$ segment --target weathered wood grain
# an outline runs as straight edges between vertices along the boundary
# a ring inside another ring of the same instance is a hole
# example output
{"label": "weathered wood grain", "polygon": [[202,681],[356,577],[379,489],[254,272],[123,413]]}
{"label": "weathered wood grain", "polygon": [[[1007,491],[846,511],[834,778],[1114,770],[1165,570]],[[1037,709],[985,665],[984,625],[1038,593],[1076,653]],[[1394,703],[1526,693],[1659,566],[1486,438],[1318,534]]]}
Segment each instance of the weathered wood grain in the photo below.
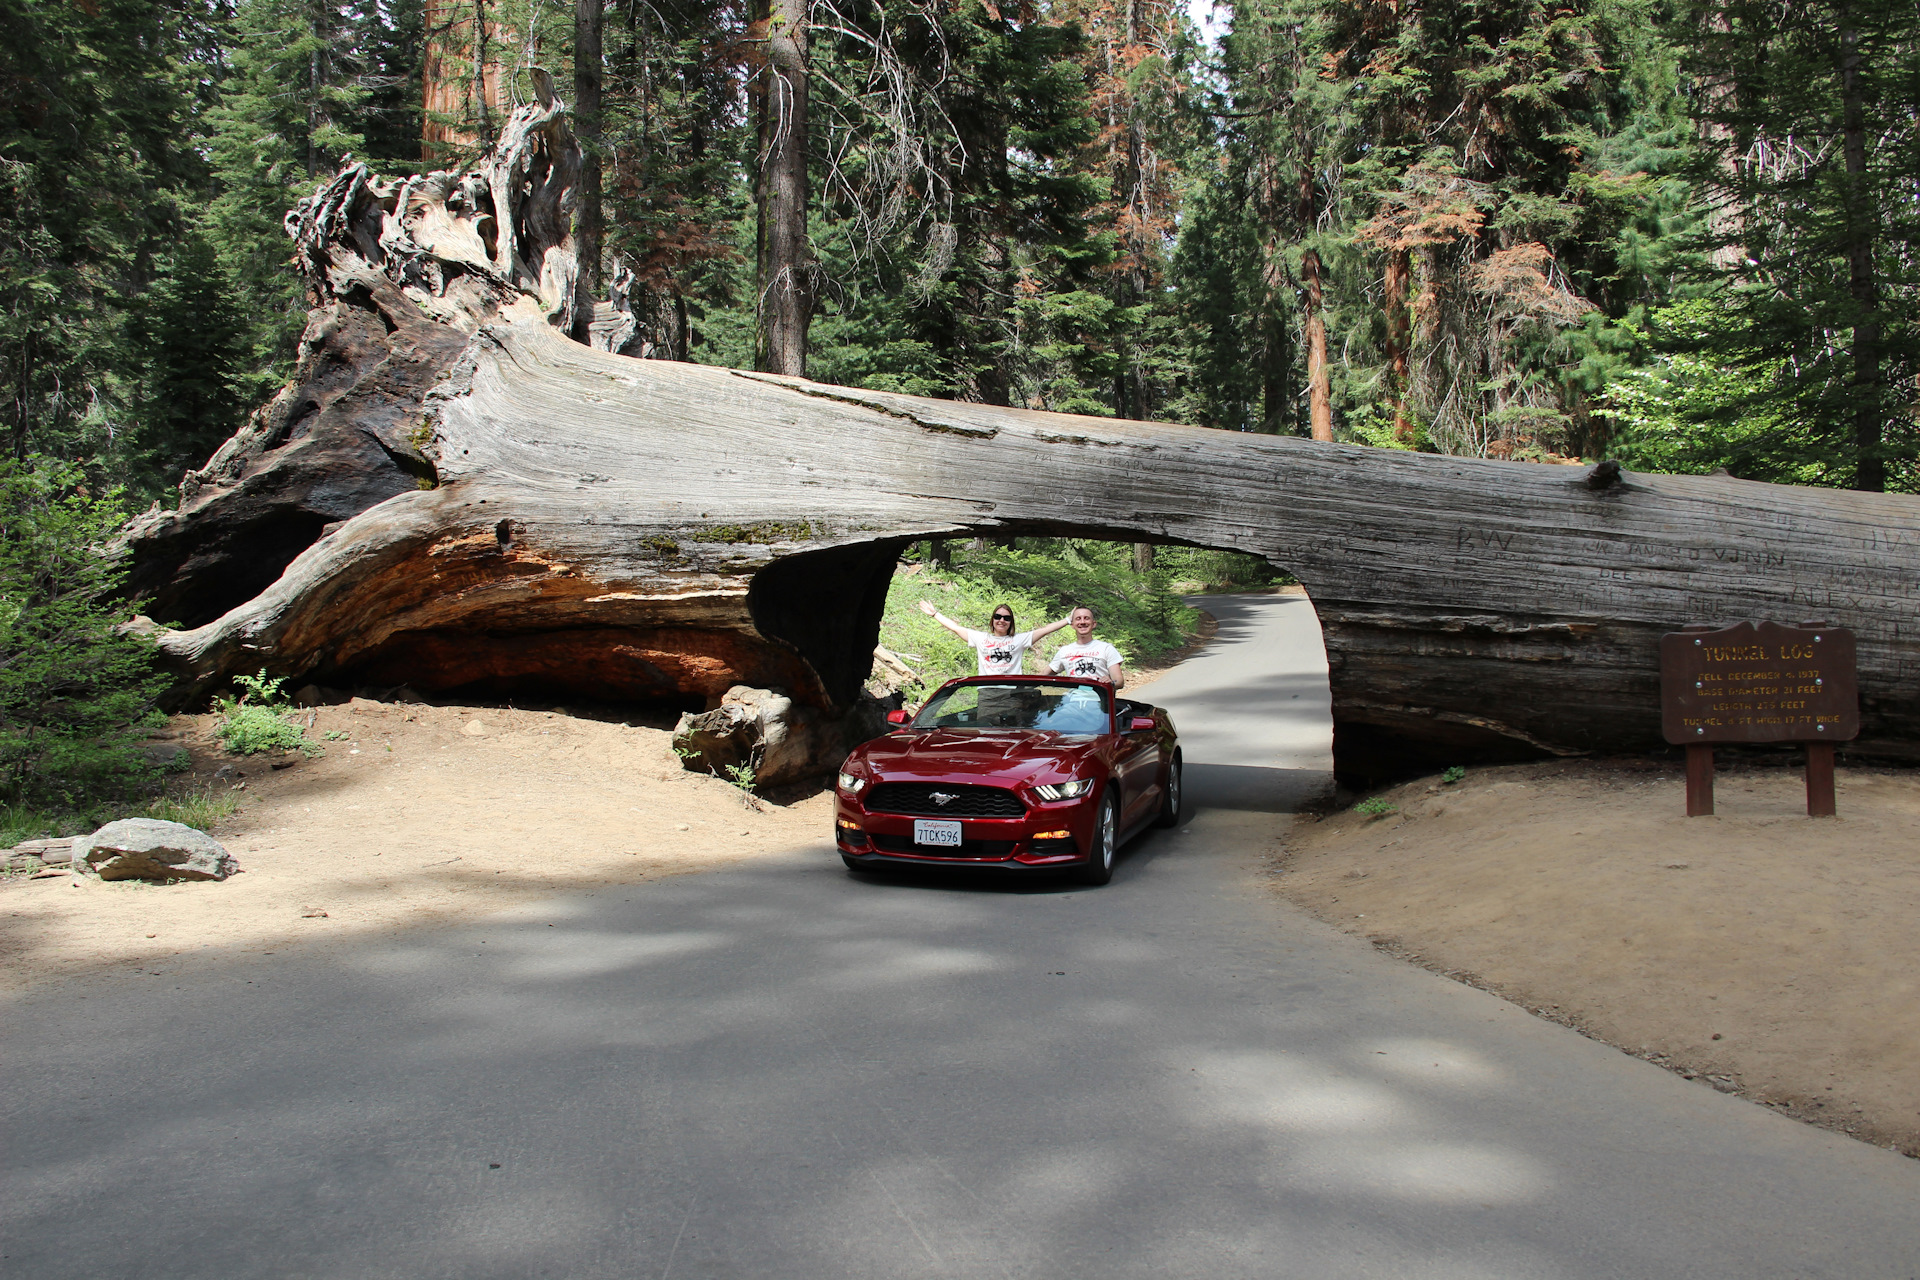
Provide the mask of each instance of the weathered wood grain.
{"label": "weathered wood grain", "polygon": [[[1357,777],[1425,763],[1659,747],[1657,636],[1685,622],[1821,618],[1859,633],[1864,729],[1856,751],[1920,757],[1919,502],[1911,498],[1781,487],[1729,479],[1634,475],[1595,491],[1584,469],[1472,460],[919,399],[593,352],[535,324],[485,326],[426,405],[438,488],[393,496],[319,541],[261,596],[209,626],[165,638],[166,649],[203,684],[261,664],[342,681],[367,671],[436,689],[484,668],[497,683],[575,683],[583,662],[603,692],[707,694],[738,676],[780,683],[825,708],[848,703],[868,670],[890,566],[909,539],[1059,532],[1255,552],[1300,576],[1321,616],[1330,661],[1339,766]],[[613,637],[628,637],[628,658],[606,658]]]}

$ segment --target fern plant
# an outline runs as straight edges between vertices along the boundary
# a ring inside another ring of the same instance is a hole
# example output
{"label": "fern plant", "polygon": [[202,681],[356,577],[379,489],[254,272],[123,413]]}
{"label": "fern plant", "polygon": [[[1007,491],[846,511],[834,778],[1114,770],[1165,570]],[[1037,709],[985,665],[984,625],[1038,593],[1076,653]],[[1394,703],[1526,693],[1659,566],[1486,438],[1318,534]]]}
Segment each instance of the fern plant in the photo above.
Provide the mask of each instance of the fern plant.
{"label": "fern plant", "polygon": [[256,676],[238,675],[234,681],[242,690],[239,698],[216,698],[216,710],[223,716],[217,734],[229,754],[250,755],[266,751],[299,750],[310,757],[324,753],[322,747],[306,740],[303,729],[288,716],[289,709],[282,692],[283,678],[269,679],[263,667]]}

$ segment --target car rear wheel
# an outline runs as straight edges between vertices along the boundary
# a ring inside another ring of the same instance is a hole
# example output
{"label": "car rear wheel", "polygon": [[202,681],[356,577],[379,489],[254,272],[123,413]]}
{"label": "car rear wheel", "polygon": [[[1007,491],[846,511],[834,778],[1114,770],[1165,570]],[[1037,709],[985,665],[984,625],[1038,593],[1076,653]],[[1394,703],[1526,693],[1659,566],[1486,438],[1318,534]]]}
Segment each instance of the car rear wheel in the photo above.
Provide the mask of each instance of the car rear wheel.
{"label": "car rear wheel", "polygon": [[1078,871],[1077,878],[1084,883],[1094,885],[1105,885],[1111,880],[1115,861],[1118,831],[1117,807],[1113,796],[1109,794],[1103,799],[1095,825],[1092,845],[1087,863]]}
{"label": "car rear wheel", "polygon": [[1182,757],[1180,751],[1176,749],[1169,766],[1161,809],[1154,825],[1161,828],[1171,828],[1177,825],[1181,817],[1182,795],[1181,789]]}

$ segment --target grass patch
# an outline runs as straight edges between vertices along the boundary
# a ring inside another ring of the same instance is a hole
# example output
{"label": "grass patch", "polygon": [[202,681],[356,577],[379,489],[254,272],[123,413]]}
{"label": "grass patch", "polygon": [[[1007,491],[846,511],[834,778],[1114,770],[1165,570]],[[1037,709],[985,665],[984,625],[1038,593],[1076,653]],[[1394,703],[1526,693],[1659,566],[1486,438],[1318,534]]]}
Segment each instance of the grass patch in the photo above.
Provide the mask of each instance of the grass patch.
{"label": "grass patch", "polygon": [[143,801],[76,811],[53,811],[25,805],[0,805],[0,848],[9,848],[28,840],[69,837],[88,834],[117,819],[142,817],[181,823],[205,831],[232,815],[240,806],[240,797],[225,790],[208,790],[204,792],[188,792],[175,796],[162,795]]}
{"label": "grass patch", "polygon": [[240,807],[240,797],[232,792],[209,789],[203,792],[191,792],[176,796],[163,796],[150,801],[143,816],[184,824],[204,831],[231,816]]}

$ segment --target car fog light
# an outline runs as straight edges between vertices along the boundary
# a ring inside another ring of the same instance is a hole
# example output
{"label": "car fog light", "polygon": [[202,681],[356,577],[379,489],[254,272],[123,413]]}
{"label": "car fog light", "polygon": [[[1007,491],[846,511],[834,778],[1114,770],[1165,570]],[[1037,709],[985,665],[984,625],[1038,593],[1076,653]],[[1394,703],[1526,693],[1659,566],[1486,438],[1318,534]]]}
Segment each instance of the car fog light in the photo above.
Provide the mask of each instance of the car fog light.
{"label": "car fog light", "polygon": [[841,771],[837,776],[837,783],[840,789],[850,794],[856,794],[867,785],[867,780]]}
{"label": "car fog light", "polygon": [[1036,786],[1034,790],[1041,798],[1050,801],[1075,798],[1086,793],[1093,785],[1093,779],[1077,779],[1068,782],[1053,784],[1044,784]]}
{"label": "car fog light", "polygon": [[1037,833],[1030,838],[1035,841],[1042,840],[1059,840],[1071,838],[1071,831],[1067,829],[1057,830]]}
{"label": "car fog light", "polygon": [[849,831],[859,831],[862,829],[860,824],[856,821],[842,817],[836,820],[836,825],[841,829]]}

